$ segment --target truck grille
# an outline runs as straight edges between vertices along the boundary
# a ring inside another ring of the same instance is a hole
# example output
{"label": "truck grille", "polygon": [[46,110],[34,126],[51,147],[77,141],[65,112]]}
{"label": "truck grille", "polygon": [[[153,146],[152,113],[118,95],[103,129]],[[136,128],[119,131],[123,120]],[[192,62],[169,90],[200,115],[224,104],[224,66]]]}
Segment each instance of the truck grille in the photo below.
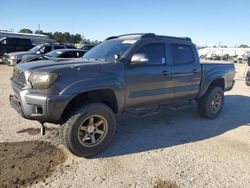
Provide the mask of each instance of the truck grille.
{"label": "truck grille", "polygon": [[15,67],[13,70],[13,72],[12,81],[22,88],[26,86],[26,81],[25,76],[23,71],[19,70]]}

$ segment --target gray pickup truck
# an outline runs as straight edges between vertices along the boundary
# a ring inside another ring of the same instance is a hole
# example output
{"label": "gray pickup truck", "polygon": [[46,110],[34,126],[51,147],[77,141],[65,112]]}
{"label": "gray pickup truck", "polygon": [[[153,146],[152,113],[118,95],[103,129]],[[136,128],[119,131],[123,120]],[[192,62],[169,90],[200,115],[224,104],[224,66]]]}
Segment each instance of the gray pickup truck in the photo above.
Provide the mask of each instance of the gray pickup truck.
{"label": "gray pickup truck", "polygon": [[200,64],[198,54],[195,46],[190,39],[156,35],[151,33],[144,34],[132,34],[109,37],[105,41],[93,48],[84,55],[83,59],[78,59],[66,61],[55,60],[47,61],[38,61],[17,65],[14,69],[11,81],[14,92],[9,98],[10,103],[23,117],[43,123],[47,122],[60,124],[60,133],[65,145],[74,155],[86,157],[96,154],[106,148],[110,143],[114,135],[116,128],[115,114],[126,112],[141,116],[157,112],[162,105],[181,106],[193,100],[197,101],[198,111],[203,117],[211,119],[216,118],[223,108],[224,98],[224,92],[232,89],[234,83],[235,69],[233,64]]}

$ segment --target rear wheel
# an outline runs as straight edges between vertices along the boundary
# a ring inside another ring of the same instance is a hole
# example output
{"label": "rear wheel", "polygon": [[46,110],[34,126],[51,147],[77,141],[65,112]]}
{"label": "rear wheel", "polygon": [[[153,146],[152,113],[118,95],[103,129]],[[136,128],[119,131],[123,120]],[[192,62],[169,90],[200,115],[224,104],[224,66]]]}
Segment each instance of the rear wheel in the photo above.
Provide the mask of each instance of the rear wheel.
{"label": "rear wheel", "polygon": [[210,87],[205,95],[200,99],[198,99],[198,111],[200,115],[206,118],[213,119],[217,117],[220,113],[223,108],[224,102],[224,93],[223,88],[214,86],[215,87]]}
{"label": "rear wheel", "polygon": [[60,126],[63,126],[61,130],[62,131],[61,135],[64,143],[67,148],[68,148],[70,152],[77,156],[86,157],[97,154],[106,148],[110,143],[114,135],[116,128],[116,122],[112,110],[107,106],[103,104],[99,103],[92,103],[85,105],[83,107],[76,109],[74,113],[70,116],[67,122]]}

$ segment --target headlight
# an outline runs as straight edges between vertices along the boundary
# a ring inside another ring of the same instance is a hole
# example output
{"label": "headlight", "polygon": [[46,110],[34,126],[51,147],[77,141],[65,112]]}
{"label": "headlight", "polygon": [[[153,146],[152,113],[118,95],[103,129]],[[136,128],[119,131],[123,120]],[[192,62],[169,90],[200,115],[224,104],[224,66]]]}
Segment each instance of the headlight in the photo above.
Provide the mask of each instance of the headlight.
{"label": "headlight", "polygon": [[17,59],[17,56],[13,55],[9,57],[12,61],[13,60]]}
{"label": "headlight", "polygon": [[58,74],[56,73],[49,73],[37,72],[33,72],[29,77],[29,79],[28,79],[31,83],[33,89],[40,90],[46,89],[50,88],[57,79],[58,78]]}

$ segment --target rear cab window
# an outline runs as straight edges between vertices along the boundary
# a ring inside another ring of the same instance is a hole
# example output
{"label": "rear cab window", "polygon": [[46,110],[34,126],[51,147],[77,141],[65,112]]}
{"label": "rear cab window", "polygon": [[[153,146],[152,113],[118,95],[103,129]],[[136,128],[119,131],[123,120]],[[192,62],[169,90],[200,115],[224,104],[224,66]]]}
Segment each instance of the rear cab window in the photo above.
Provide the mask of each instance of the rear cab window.
{"label": "rear cab window", "polygon": [[171,48],[172,60],[174,65],[189,64],[194,62],[194,56],[193,52],[192,47],[191,45],[179,44],[171,44],[170,47]]}

